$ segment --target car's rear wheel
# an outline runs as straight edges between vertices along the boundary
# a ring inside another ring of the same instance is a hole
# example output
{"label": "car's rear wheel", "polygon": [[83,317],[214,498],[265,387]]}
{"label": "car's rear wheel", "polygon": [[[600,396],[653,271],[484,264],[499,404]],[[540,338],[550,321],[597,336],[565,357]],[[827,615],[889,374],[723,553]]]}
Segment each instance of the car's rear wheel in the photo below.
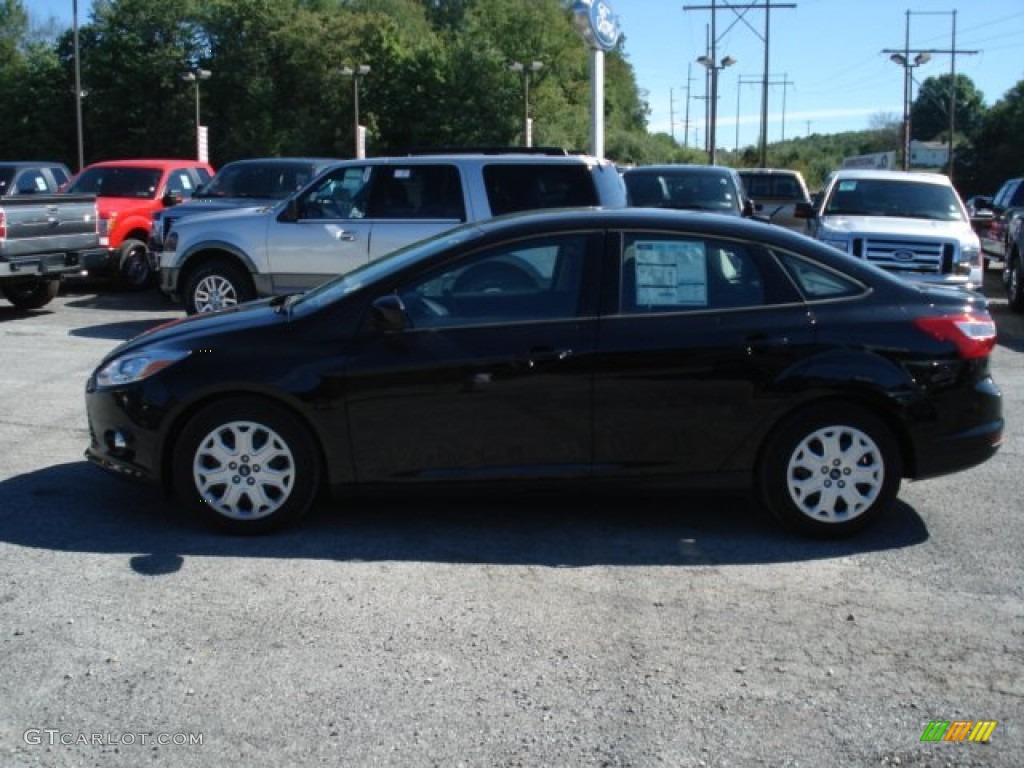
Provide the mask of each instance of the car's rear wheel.
{"label": "car's rear wheel", "polygon": [[267,533],[294,524],[310,510],[318,494],[321,474],[319,454],[309,430],[291,413],[279,405],[257,398],[239,398],[212,404],[197,413],[186,425],[176,446],[173,462],[173,479],[176,493],[183,504],[207,523],[224,532],[247,534]]}
{"label": "car's rear wheel", "polygon": [[1022,284],[1022,258],[1020,254],[1016,253],[1011,256],[1007,267],[1005,282],[1009,307],[1016,312],[1020,312],[1024,311],[1024,284]]}
{"label": "car's rear wheel", "polygon": [[829,404],[810,407],[790,418],[769,438],[758,469],[759,484],[763,499],[772,513],[786,526],[806,535],[830,538],[847,536],[859,530],[892,507],[900,487],[902,464],[897,442],[890,429],[878,418],[863,408],[849,404]]}
{"label": "car's rear wheel", "polygon": [[248,274],[239,267],[229,262],[217,259],[209,262],[199,267],[188,279],[184,296],[185,309],[188,314],[206,313],[230,307],[255,298],[255,292]]}
{"label": "car's rear wheel", "polygon": [[4,281],[2,288],[5,298],[16,307],[23,310],[29,310],[41,308],[52,301],[58,295],[60,286],[59,280],[29,279],[30,280]]}
{"label": "car's rear wheel", "polygon": [[120,287],[131,290],[141,290],[148,287],[152,284],[154,275],[149,263],[146,244],[138,240],[128,239],[121,244],[119,266],[116,276],[116,282]]}

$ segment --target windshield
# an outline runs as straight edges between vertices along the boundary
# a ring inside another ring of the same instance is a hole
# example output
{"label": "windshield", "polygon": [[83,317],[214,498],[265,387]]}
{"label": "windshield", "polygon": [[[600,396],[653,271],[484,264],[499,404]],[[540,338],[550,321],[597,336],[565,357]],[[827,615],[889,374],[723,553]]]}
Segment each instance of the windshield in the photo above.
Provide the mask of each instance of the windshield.
{"label": "windshield", "polygon": [[109,197],[151,199],[155,198],[161,175],[160,169],[117,167],[98,167],[85,170],[65,191],[74,194],[91,194],[100,197]]}
{"label": "windshield", "polygon": [[628,172],[623,176],[631,206],[700,210],[731,213],[736,213],[739,209],[737,189],[728,176],[712,169],[690,168],[659,171],[644,171]]}
{"label": "windshield", "polygon": [[477,224],[468,224],[402,248],[320,285],[297,299],[294,304],[295,314],[307,314],[334,302],[415,262],[429,257],[462,242],[480,237],[482,233]]}
{"label": "windshield", "polygon": [[824,210],[825,215],[870,215],[946,221],[964,221],[966,217],[960,201],[953,189],[944,185],[907,180],[843,179],[834,185]]}
{"label": "windshield", "polygon": [[303,186],[313,175],[313,170],[309,164],[291,164],[275,163],[269,164],[241,163],[228,165],[221,169],[209,183],[201,189],[197,196],[218,198],[227,197],[254,198],[279,200],[284,199]]}

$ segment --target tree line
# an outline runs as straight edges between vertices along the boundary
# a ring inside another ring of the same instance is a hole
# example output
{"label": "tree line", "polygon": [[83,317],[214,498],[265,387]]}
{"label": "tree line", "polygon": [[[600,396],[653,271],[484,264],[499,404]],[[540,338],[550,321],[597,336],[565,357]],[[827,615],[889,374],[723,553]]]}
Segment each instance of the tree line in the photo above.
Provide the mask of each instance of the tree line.
{"label": "tree line", "polygon": [[[367,152],[378,156],[428,147],[505,146],[523,143],[524,76],[510,69],[511,62],[542,62],[528,80],[534,144],[587,150],[590,130],[590,55],[573,27],[567,0],[95,0],[88,18],[78,20],[84,162],[117,157],[169,156],[194,157],[197,86],[202,124],[209,126],[209,154],[215,167],[237,158],[270,155],[353,156],[356,87],[346,68],[369,66],[358,84],[360,122],[367,127]],[[73,168],[78,165],[74,33],[57,25],[31,25],[23,0],[0,0],[0,158],[61,160]],[[1011,170],[1024,171],[1024,80],[989,108],[968,77],[956,76],[956,179],[964,194],[992,192]],[[621,164],[707,161],[703,150],[678,144],[669,134],[648,132],[648,95],[637,86],[624,37],[605,59],[605,154]],[[871,130],[793,139],[768,146],[769,165],[800,169],[814,186],[847,156],[900,148],[900,120],[879,119]],[[943,139],[948,124],[949,75],[925,80],[914,103],[911,122],[914,139]],[[760,163],[756,150],[752,147],[719,154],[719,162],[744,168]],[[184,73],[209,70],[209,79],[185,81]]]}

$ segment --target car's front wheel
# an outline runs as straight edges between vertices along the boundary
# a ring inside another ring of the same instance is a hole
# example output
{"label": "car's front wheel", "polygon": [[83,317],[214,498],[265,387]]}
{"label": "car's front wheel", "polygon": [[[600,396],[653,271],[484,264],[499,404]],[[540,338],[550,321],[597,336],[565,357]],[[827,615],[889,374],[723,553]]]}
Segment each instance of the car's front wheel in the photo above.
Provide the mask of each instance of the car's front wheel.
{"label": "car's front wheel", "polygon": [[897,442],[890,429],[878,418],[863,408],[848,404],[829,404],[810,407],[787,420],[767,442],[758,470],[760,491],[769,509],[783,524],[805,535],[830,538],[847,536],[859,530],[889,509],[895,501],[901,482],[902,464]]}
{"label": "car's front wheel", "polygon": [[23,310],[39,309],[52,301],[59,293],[60,283],[56,280],[32,279],[28,280],[4,281],[2,288],[3,294],[8,301],[16,307]]}
{"label": "car's front wheel", "polygon": [[139,240],[129,239],[123,242],[121,246],[118,270],[116,276],[116,282],[120,287],[130,290],[141,290],[150,286],[154,279],[154,273],[150,266],[146,244]]}
{"label": "car's front wheel", "polygon": [[208,524],[228,533],[254,534],[271,532],[293,524],[306,514],[314,504],[320,487],[321,469],[318,450],[309,430],[288,410],[274,403],[256,398],[238,398],[211,404],[197,413],[186,425],[175,448],[173,463],[173,482],[179,500]]}
{"label": "car's front wheel", "polygon": [[187,282],[184,297],[185,310],[189,314],[206,313],[234,306],[256,297],[250,277],[244,270],[232,263],[218,259],[202,265],[192,273]]}

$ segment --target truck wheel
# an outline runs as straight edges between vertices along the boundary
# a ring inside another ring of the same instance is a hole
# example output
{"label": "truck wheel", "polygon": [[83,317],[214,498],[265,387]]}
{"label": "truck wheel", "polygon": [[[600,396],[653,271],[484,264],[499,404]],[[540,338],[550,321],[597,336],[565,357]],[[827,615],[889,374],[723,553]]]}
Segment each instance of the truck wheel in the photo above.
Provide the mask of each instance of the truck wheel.
{"label": "truck wheel", "polygon": [[1009,307],[1016,312],[1024,312],[1024,285],[1022,282],[1021,254],[1014,254],[1011,258],[1006,268],[1005,283]]}
{"label": "truck wheel", "polygon": [[894,435],[876,416],[858,406],[827,404],[808,408],[786,421],[769,441],[758,467],[758,481],[763,500],[781,523],[805,535],[823,538],[837,538],[852,534],[888,510],[894,504],[901,482],[901,459]]}
{"label": "truck wheel", "polygon": [[59,292],[60,284],[58,280],[47,280],[39,279],[26,281],[5,282],[2,288],[4,296],[16,307],[23,310],[37,309],[43,307],[55,298]]}
{"label": "truck wheel", "polygon": [[173,467],[174,486],[180,501],[207,523],[222,531],[238,534],[267,533],[294,524],[311,509],[320,491],[321,465],[316,444],[309,430],[286,409],[272,402],[252,397],[242,397],[211,404],[193,416],[185,426],[174,452]]}
{"label": "truck wheel", "polygon": [[248,275],[236,265],[222,260],[213,260],[199,267],[189,276],[184,294],[184,303],[187,314],[206,313],[230,307],[255,298],[255,293]]}
{"label": "truck wheel", "polygon": [[129,239],[123,242],[120,250],[119,265],[115,278],[119,287],[130,290],[141,290],[150,286],[153,281],[154,275],[149,263],[146,244],[139,240]]}

